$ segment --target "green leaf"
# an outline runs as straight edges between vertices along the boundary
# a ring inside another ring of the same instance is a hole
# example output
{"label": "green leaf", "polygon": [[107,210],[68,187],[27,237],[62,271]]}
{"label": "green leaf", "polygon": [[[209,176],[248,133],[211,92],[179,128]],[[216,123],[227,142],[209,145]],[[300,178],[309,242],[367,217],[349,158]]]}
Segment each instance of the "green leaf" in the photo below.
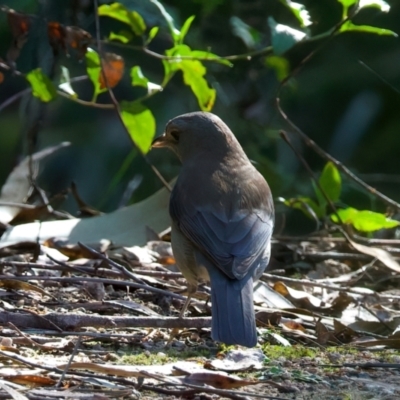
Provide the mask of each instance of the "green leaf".
{"label": "green leaf", "polygon": [[343,10],[342,14],[343,18],[346,18],[348,15],[348,11],[350,7],[354,6],[357,2],[359,0],[338,0],[338,2],[342,4],[343,8]]}
{"label": "green leaf", "polygon": [[99,80],[101,72],[101,64],[99,54],[94,50],[89,47],[85,55],[86,66],[86,70],[88,75],[94,86],[94,92],[92,101],[95,102],[99,94],[107,91],[107,88],[101,88],[100,85],[100,80]]}
{"label": "green leaf", "polygon": [[373,7],[377,8],[382,12],[389,12],[390,10],[390,6],[386,1],[380,0],[360,0],[358,4],[358,6],[360,9],[369,7]]}
{"label": "green leaf", "polygon": [[143,19],[136,11],[132,11],[128,10],[125,6],[120,3],[115,2],[109,5],[105,4],[98,7],[98,16],[106,16],[117,20],[126,24],[130,26],[133,32],[137,35],[142,35],[145,31],[146,27],[145,23]]}
{"label": "green leaf", "polygon": [[187,18],[182,27],[180,32],[179,37],[177,40],[177,44],[182,44],[187,33],[192,23],[195,18],[195,15],[193,15],[188,18]]}
{"label": "green leaf", "polygon": [[163,60],[165,74],[164,83],[170,79],[176,71],[181,70],[183,74],[184,83],[190,87],[197,99],[201,110],[206,111],[210,111],[215,103],[216,93],[215,89],[209,87],[207,82],[204,77],[206,73],[206,69],[200,61],[192,60],[179,59],[179,56],[193,56],[192,51],[187,45],[178,45],[166,51],[166,55],[177,57],[175,60]]}
{"label": "green leaf", "polygon": [[266,66],[274,70],[278,81],[281,81],[287,77],[289,73],[290,69],[289,61],[284,57],[271,55],[266,58],[265,61]]}
{"label": "green leaf", "polygon": [[298,198],[285,199],[283,203],[287,206],[294,209],[298,209],[302,211],[308,218],[316,219],[324,217],[325,213],[317,203],[312,199],[308,197],[296,197]]}
{"label": "green leaf", "polygon": [[161,91],[164,89],[160,85],[150,82],[149,79],[144,76],[140,67],[141,66],[133,66],[130,73],[131,78],[131,82],[132,86],[141,86],[147,88],[149,94],[150,93],[157,91]]}
{"label": "green leaf", "polygon": [[140,103],[136,102],[132,102],[122,101],[120,104],[121,115],[125,125],[133,141],[142,154],[146,154],[149,150],[156,131],[156,124],[155,119],[151,111],[146,107]]}
{"label": "green leaf", "polygon": [[[346,209],[341,209],[337,211],[338,214],[343,223],[353,225],[356,230],[363,232],[373,232],[377,230],[393,228],[400,225],[400,222],[392,219],[388,218],[383,214],[367,210],[363,210],[361,211],[350,207]],[[338,223],[338,219],[336,215],[332,213],[331,218],[333,222]]]}
{"label": "green leaf", "polygon": [[57,96],[57,92],[55,87],[50,79],[44,74],[42,72],[40,68],[30,71],[26,76],[26,78],[30,84],[32,89],[32,94],[43,102],[49,102],[53,100]]}
{"label": "green leaf", "polygon": [[58,87],[73,98],[78,98],[77,94],[73,89],[71,85],[69,71],[65,66],[61,66],[61,74],[60,83]]}
{"label": "green leaf", "polygon": [[272,44],[275,55],[281,55],[283,54],[297,43],[307,37],[306,33],[303,32],[282,24],[277,23],[272,17],[268,17],[268,23],[271,30],[272,38]]}
{"label": "green leaf", "polygon": [[215,61],[221,64],[229,67],[233,67],[233,64],[228,60],[224,59],[224,58],[212,53],[206,51],[196,50],[191,50],[191,56],[193,57],[202,59],[202,61],[208,61],[206,60]]}
{"label": "green leaf", "polygon": [[299,22],[301,27],[304,28],[312,24],[312,22],[309,13],[304,5],[299,3],[294,2],[290,0],[281,0],[281,3],[285,5],[293,14],[297,19]]}
{"label": "green leaf", "polygon": [[326,215],[326,207],[328,203],[327,201],[318,187],[314,181],[312,181],[312,185],[315,193],[316,195],[317,201],[321,210],[324,210],[324,215]]}
{"label": "green leaf", "polygon": [[166,21],[175,44],[179,42],[180,35],[180,31],[175,27],[173,18],[172,17],[165,9],[163,5],[157,0],[148,0],[152,3],[157,7]]}
{"label": "green leaf", "polygon": [[149,32],[148,37],[146,41],[146,45],[147,45],[154,39],[157,34],[159,30],[159,28],[158,26],[154,26]]}
{"label": "green leaf", "polygon": [[133,66],[130,73],[132,85],[135,86],[142,86],[147,88],[147,85],[149,81],[143,74],[140,66]]}
{"label": "green leaf", "polygon": [[371,26],[365,25],[356,25],[351,22],[352,21],[348,21],[340,27],[340,32],[357,31],[355,32],[371,33],[381,35],[395,36],[395,37],[399,36],[394,32],[390,30]]}
{"label": "green leaf", "polygon": [[232,28],[233,34],[240,38],[243,41],[247,48],[252,49],[256,48],[258,44],[259,44],[261,40],[261,36],[260,32],[251,26],[247,24],[239,18],[235,16],[230,18],[230,24]]}
{"label": "green leaf", "polygon": [[339,172],[335,165],[331,162],[328,162],[325,166],[323,170],[319,179],[319,184],[321,188],[332,202],[336,202],[339,198],[341,193],[341,177]]}
{"label": "green leaf", "polygon": [[118,41],[125,44],[131,41],[133,37],[131,33],[127,31],[121,31],[118,33],[111,32],[108,39],[111,40]]}

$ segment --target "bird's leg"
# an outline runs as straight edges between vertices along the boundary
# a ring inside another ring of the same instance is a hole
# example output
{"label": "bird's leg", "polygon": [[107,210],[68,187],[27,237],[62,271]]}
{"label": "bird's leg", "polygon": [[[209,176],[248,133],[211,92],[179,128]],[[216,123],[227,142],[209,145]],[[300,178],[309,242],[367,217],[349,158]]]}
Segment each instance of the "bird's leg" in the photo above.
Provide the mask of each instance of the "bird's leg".
{"label": "bird's leg", "polygon": [[[188,285],[187,289],[188,293],[187,298],[181,310],[179,315],[179,319],[185,318],[184,317],[190,303],[190,301],[193,295],[196,291],[197,289],[197,285],[193,285],[188,283]],[[168,346],[179,332],[179,328],[173,328],[167,343]]]}
{"label": "bird's leg", "polygon": [[192,291],[191,293],[189,286],[188,288],[188,293],[187,298],[183,306],[179,315],[179,318],[183,318],[187,310],[190,303],[190,301],[192,297]]}

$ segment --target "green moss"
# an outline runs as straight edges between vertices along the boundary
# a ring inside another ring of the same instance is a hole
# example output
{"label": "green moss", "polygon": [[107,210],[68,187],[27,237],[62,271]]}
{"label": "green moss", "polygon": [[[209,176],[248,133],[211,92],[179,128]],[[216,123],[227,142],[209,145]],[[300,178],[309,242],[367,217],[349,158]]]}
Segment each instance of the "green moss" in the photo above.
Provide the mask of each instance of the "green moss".
{"label": "green moss", "polygon": [[179,361],[177,360],[194,359],[198,358],[200,359],[213,357],[210,351],[205,349],[197,349],[190,349],[181,351],[174,349],[158,349],[150,351],[141,349],[128,350],[119,358],[119,363],[133,365],[150,365],[159,364],[159,365]]}
{"label": "green moss", "polygon": [[262,346],[262,350],[265,356],[269,359],[276,359],[280,357],[283,357],[289,360],[296,360],[300,359],[304,357],[308,357],[313,358],[317,356],[322,356],[323,354],[322,350],[318,348],[306,347],[302,345],[284,346],[267,344]]}

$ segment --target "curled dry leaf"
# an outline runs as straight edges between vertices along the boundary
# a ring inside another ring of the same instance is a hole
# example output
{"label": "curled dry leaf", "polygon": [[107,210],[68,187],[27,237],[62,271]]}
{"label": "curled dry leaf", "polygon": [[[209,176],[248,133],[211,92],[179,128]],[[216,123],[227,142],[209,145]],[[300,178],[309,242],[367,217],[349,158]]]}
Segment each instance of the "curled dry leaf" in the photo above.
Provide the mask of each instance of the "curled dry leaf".
{"label": "curled dry leaf", "polygon": [[343,232],[343,233],[349,242],[356,250],[360,252],[371,256],[377,259],[383,263],[387,267],[395,272],[400,273],[400,266],[398,262],[394,259],[390,253],[383,249],[367,246],[357,243],[349,238],[349,236]]}
{"label": "curled dry leaf", "polygon": [[86,31],[78,27],[72,26],[65,26],[57,22],[52,21],[47,24],[47,31],[49,42],[54,54],[57,55],[60,48],[68,55],[68,48],[71,48],[77,51],[78,56],[81,58],[85,55],[88,47],[92,41],[92,36]]}
{"label": "curled dry leaf", "polygon": [[26,42],[31,24],[31,17],[20,13],[18,13],[14,10],[4,6],[0,9],[7,14],[7,21],[10,28],[13,39],[10,47],[7,53],[7,61],[11,62],[15,62],[19,55],[22,48]]}

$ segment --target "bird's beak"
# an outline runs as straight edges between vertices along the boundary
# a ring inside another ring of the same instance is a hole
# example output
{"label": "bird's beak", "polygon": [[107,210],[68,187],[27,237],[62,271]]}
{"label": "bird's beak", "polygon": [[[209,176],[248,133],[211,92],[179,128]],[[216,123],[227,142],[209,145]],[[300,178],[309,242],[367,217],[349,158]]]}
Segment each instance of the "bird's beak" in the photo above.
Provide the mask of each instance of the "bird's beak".
{"label": "bird's beak", "polygon": [[169,143],[167,138],[165,132],[164,134],[154,139],[152,143],[151,148],[158,148],[167,147]]}

